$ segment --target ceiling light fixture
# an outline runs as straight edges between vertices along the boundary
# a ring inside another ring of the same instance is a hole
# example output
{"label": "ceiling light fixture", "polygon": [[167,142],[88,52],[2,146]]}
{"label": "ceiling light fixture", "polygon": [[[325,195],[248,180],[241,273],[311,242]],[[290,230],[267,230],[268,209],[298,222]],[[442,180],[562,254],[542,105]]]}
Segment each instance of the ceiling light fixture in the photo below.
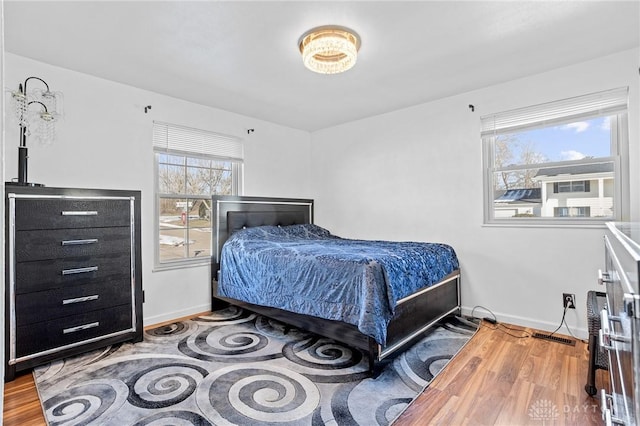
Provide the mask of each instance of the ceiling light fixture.
{"label": "ceiling light fixture", "polygon": [[355,32],[347,28],[338,26],[323,26],[311,29],[301,36],[299,40],[299,47],[303,60],[305,66],[312,71],[323,74],[334,74],[343,72],[348,70],[355,65],[360,44],[360,38]]}

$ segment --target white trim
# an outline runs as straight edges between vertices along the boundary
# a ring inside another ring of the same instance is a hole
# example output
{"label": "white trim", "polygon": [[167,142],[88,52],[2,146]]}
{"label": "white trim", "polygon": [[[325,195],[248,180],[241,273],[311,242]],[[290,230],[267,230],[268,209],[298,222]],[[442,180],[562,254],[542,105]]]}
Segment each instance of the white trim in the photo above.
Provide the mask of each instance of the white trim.
{"label": "white trim", "polygon": [[199,154],[224,159],[231,159],[237,161],[242,161],[244,157],[244,147],[242,139],[234,136],[178,125],[154,121],[153,124],[153,142],[154,150],[171,151],[182,153],[191,156],[196,156]]}
{"label": "white trim", "polygon": [[192,316],[204,312],[211,312],[211,306],[210,302],[205,304],[194,306],[184,309],[150,317],[145,317],[144,320],[145,328],[147,329],[155,325],[185,317]]}
{"label": "white trim", "polygon": [[152,272],[160,272],[170,270],[189,268],[198,267],[211,267],[211,256],[205,256],[207,257],[188,258],[164,262],[163,263],[155,264],[152,269]]}
{"label": "white trim", "polygon": [[[553,332],[560,324],[527,317],[506,314],[499,312],[492,312],[496,317],[499,323],[503,323],[520,326],[542,331]],[[589,334],[587,329],[570,324],[569,327],[574,336],[580,339],[588,339]],[[462,306],[461,310],[462,316],[470,316],[474,308],[466,306]],[[565,324],[560,328],[555,335],[566,336],[572,337],[568,332]],[[481,318],[488,316],[486,311],[475,309],[475,316]],[[576,308],[576,318],[580,318],[581,311]],[[568,311],[565,321],[571,322]]]}
{"label": "white trim", "polygon": [[583,119],[616,114],[627,111],[629,87],[622,87],[605,91],[521,108],[489,115],[481,117],[481,137],[487,137],[518,132],[527,129],[532,129],[538,127],[547,127],[555,123],[566,122],[570,120],[578,121]]}

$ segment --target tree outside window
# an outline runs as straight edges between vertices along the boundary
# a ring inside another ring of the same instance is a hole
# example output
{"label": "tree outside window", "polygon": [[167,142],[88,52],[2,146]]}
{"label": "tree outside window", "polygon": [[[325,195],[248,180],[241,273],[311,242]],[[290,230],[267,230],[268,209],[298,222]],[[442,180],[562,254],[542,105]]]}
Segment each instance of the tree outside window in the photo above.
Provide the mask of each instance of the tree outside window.
{"label": "tree outside window", "polygon": [[176,260],[211,256],[211,194],[230,195],[233,185],[233,165],[231,161],[220,161],[213,159],[158,153],[157,158],[158,178],[159,226],[159,259],[161,263]]}

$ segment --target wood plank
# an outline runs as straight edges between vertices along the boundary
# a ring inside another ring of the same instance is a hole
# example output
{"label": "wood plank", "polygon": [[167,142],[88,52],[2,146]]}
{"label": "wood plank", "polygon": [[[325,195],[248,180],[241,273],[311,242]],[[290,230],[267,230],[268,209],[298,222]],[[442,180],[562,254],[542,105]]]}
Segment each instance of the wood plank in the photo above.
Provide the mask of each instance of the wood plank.
{"label": "wood plank", "polygon": [[[398,419],[393,426],[412,426],[437,424],[476,425],[540,425],[545,415],[550,417],[546,423],[560,425],[601,425],[599,400],[588,395],[583,388],[586,383],[588,364],[588,348],[585,341],[577,341],[575,346],[533,338],[519,338],[514,336],[538,331],[519,327],[514,330],[484,324],[468,345],[451,361],[447,367]],[[609,389],[608,371],[596,370],[596,387]],[[433,393],[437,393],[436,399],[442,405],[429,406],[434,399]],[[532,408],[542,408],[537,414]],[[455,404],[450,403],[456,397]]]}
{"label": "wood plank", "polygon": [[40,402],[38,396],[32,374],[30,372],[18,376],[11,382],[5,383],[4,396],[4,404],[3,423],[5,426],[40,425],[46,425]]}

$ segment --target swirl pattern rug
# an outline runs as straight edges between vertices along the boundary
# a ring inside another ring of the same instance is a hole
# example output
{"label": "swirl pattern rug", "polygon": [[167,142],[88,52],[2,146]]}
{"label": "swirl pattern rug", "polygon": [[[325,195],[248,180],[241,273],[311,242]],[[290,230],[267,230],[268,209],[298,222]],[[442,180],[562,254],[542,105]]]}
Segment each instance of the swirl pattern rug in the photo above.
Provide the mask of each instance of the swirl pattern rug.
{"label": "swirl pattern rug", "polygon": [[326,338],[286,326],[282,323],[233,307],[207,315],[145,331],[144,342],[122,344],[44,365],[33,370],[47,421],[52,425],[389,425],[395,419],[472,336],[478,326],[461,318],[449,317],[425,335],[423,339],[388,363],[376,379],[369,376],[367,359],[361,352]]}

